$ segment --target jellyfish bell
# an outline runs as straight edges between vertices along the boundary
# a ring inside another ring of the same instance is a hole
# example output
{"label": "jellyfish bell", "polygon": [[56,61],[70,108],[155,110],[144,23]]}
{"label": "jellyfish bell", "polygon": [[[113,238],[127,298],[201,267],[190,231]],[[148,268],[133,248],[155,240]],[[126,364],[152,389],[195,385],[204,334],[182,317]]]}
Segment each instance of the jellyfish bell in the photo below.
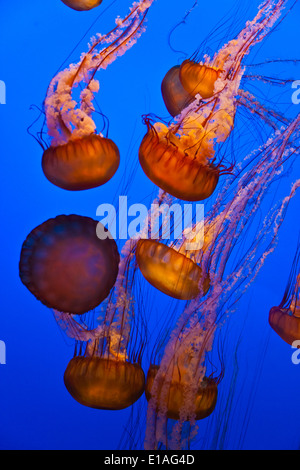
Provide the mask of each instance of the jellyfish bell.
{"label": "jellyfish bell", "polygon": [[173,196],[179,199],[192,202],[204,200],[212,195],[218,183],[220,174],[220,168],[209,161],[209,157],[213,158],[214,154],[211,144],[200,131],[200,135],[193,140],[178,137],[169,131],[167,127],[158,123],[153,126],[148,122],[148,131],[141,144],[139,150],[139,159],[142,169],[150,180],[159,187]]}
{"label": "jellyfish bell", "polygon": [[[156,384],[157,389],[156,396],[158,410],[167,408],[166,414],[169,419],[179,420],[180,418],[181,411],[184,405],[184,397],[189,384],[185,383],[184,374],[181,369],[174,367],[172,378],[168,388],[167,394],[162,394],[162,388],[164,383],[165,377],[164,375],[161,376]],[[204,377],[200,384],[198,386],[194,398],[194,412],[197,420],[205,419],[214,411],[217,401],[218,391],[217,382],[211,378]],[[159,366],[155,365],[151,365],[148,372],[146,381],[145,394],[148,401],[152,398],[151,392],[153,384],[159,370]]]}
{"label": "jellyfish bell", "polygon": [[163,80],[161,86],[162,96],[165,104],[170,114],[174,117],[180,114],[182,110],[188,106],[194,100],[194,96],[191,96],[184,88],[180,80],[180,66],[174,66],[168,71]]}
{"label": "jellyfish bell", "polygon": [[98,6],[102,3],[102,0],[62,0],[63,3],[73,9],[77,11],[85,11],[90,10]]}
{"label": "jellyfish bell", "polygon": [[119,261],[119,255],[116,243],[109,235],[104,241],[97,238],[96,229],[98,222],[86,217],[75,215],[62,215],[45,222],[33,230],[27,237],[22,247],[20,262],[20,278],[23,283],[35,297],[48,307],[63,312],[80,315],[96,308],[109,294],[117,278]]}
{"label": "jellyfish bell", "polygon": [[161,89],[164,102],[170,114],[174,117],[178,115],[194,101],[196,96],[199,95],[202,100],[207,100],[213,97],[216,82],[221,77],[222,71],[213,65],[198,63],[191,60],[185,60],[181,65],[172,67],[165,76],[162,82]]}
{"label": "jellyfish bell", "polygon": [[48,180],[55,185],[63,189],[73,191],[85,190],[95,188],[104,184],[112,178],[118,169],[120,161],[120,154],[117,146],[112,140],[96,134],[92,134],[85,137],[72,140],[65,144],[56,146],[51,146],[45,150],[42,159],[42,168],[45,175]]}
{"label": "jellyfish bell", "polygon": [[273,330],[287,343],[291,345],[296,341],[300,340],[300,313],[298,313],[298,316],[292,314],[290,310],[277,307],[273,307],[270,311],[269,316],[269,323]]}
{"label": "jellyfish bell", "polygon": [[91,357],[83,357],[77,356],[70,361],[64,375],[64,382],[68,391],[76,401],[85,406],[97,409],[112,410],[119,410],[124,409],[132,405],[140,398],[144,391],[145,381],[144,373],[140,365],[126,361],[100,357],[95,356]]}
{"label": "jellyfish bell", "polygon": [[208,99],[213,97],[215,84],[222,72],[222,70],[216,68],[216,67],[204,64],[198,63],[190,60],[186,60],[181,64],[179,73],[180,81],[184,89],[189,95],[194,96],[198,94],[204,99]]}
{"label": "jellyfish bell", "polygon": [[[287,288],[283,299],[280,305],[271,309],[269,315],[269,323],[272,329],[287,343],[291,345],[296,341],[300,340],[300,274],[298,274],[294,290],[289,297],[289,288],[293,275],[293,270],[292,270],[288,287]],[[297,259],[299,264],[300,246],[298,246],[297,253],[295,259]]]}
{"label": "jellyfish bell", "polygon": [[204,296],[208,292],[210,284],[209,277],[204,276],[200,267],[185,255],[159,242],[152,240],[140,240],[137,245],[136,256],[137,263],[140,269],[142,274],[149,283],[162,292],[174,298],[182,300],[189,300],[197,297],[200,293],[201,283]]}

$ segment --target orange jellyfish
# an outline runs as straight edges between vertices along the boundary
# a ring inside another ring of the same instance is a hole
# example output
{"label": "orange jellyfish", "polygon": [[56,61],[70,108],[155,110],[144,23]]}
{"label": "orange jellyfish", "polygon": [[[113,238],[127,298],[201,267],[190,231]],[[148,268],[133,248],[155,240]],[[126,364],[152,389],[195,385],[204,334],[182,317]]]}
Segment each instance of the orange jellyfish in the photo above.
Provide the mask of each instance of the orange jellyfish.
{"label": "orange jellyfish", "polygon": [[[141,238],[137,241],[135,252],[137,265],[144,278],[154,287],[165,294],[175,299],[184,300],[189,300],[206,295],[210,287],[210,281],[208,272],[202,269],[200,265],[204,252],[208,250],[212,236],[208,231],[204,231],[203,220],[184,228],[182,233],[182,219],[183,213],[180,205],[172,203],[167,193],[160,191],[159,198],[152,204],[147,219],[148,225],[140,235]],[[171,235],[171,222],[170,218],[173,213],[174,219],[174,226],[178,226],[174,233],[180,239],[167,240]],[[187,222],[187,215],[184,210],[184,222]],[[166,202],[172,204],[170,207]],[[161,220],[159,215],[163,216]]]}
{"label": "orange jellyfish", "polygon": [[[197,64],[191,61],[185,61],[181,66],[171,69],[163,81],[162,90],[168,108],[173,115],[178,114],[174,121],[169,126],[158,122],[153,125],[148,117],[144,120],[148,130],[139,148],[139,158],[142,169],[152,182],[176,198],[189,201],[197,201],[204,200],[211,196],[217,187],[220,175],[232,171],[233,163],[226,165],[222,164],[222,157],[218,162],[217,153],[222,145],[229,137],[234,127],[235,118],[239,97],[240,84],[245,72],[242,61],[249,52],[251,47],[262,40],[279,17],[285,2],[268,0],[260,9],[256,17],[246,25],[237,38],[225,45],[212,59],[206,57],[204,63]],[[182,113],[177,114],[178,108]]]}
{"label": "orange jellyfish", "polygon": [[185,60],[181,65],[179,75],[181,84],[186,91],[188,93],[192,96],[200,95],[202,99],[209,99],[214,95],[214,91],[215,85],[222,72],[221,68],[214,67],[213,65],[205,65],[199,64],[189,60]]}
{"label": "orange jellyfish", "polygon": [[[294,261],[294,266],[291,272],[289,282],[282,301],[278,307],[274,307],[270,310],[269,317],[269,323],[272,329],[287,343],[291,345],[296,341],[300,340],[300,274],[296,275],[298,271],[300,256],[300,248],[299,246]],[[294,283],[294,288],[292,287]]]}
{"label": "orange jellyfish", "polygon": [[112,178],[118,169],[120,160],[119,151],[115,143],[111,140],[96,134],[73,140],[63,145],[46,149],[42,158],[42,167],[45,175],[49,181],[60,188],[72,191],[91,189],[104,184]]}
{"label": "orange jellyfish", "polygon": [[209,276],[203,276],[201,268],[189,257],[185,254],[180,252],[175,249],[157,241],[151,240],[140,240],[137,245],[136,255],[136,259],[141,272],[148,282],[164,293],[174,298],[184,300],[189,300],[200,295],[201,287],[204,295],[209,291]]}
{"label": "orange jellyfish", "polygon": [[162,82],[161,90],[163,99],[170,114],[174,117],[178,115],[194,100],[196,95],[200,95],[202,99],[208,99],[213,97],[214,93],[214,87],[216,82],[221,75],[221,71],[213,67],[196,63],[186,59],[180,66],[175,66],[170,69],[165,76]]}
{"label": "orange jellyfish", "polygon": [[222,164],[215,165],[214,158],[213,139],[210,139],[202,127],[197,130],[196,122],[188,122],[188,119],[177,126],[168,127],[161,123],[157,123],[153,126],[149,118],[145,118],[145,122],[147,126],[148,130],[139,148],[139,160],[143,170],[150,180],[162,189],[178,199],[194,202],[207,199],[215,191],[221,172],[228,172],[229,168],[222,169]]}
{"label": "orange jellyfish", "polygon": [[102,3],[102,0],[62,0],[63,3],[73,9],[77,11],[83,11],[90,10],[98,6]]}
{"label": "orange jellyfish", "polygon": [[230,86],[230,82],[241,81],[237,76],[241,71],[243,58],[248,54],[251,47],[261,41],[268,33],[269,28],[274,24],[280,14],[285,2],[283,0],[276,2],[268,0],[260,9],[258,14],[253,21],[249,22],[236,39],[228,42],[212,59],[206,55],[204,62],[197,62],[193,60],[185,60],[181,65],[171,68],[164,78],[162,84],[162,95],[166,106],[168,110],[173,117],[181,113],[198,94],[202,100],[208,100],[217,96],[224,91],[226,87]]}
{"label": "orange jellyfish", "polygon": [[[158,410],[165,407],[167,419],[180,420],[180,413],[183,407],[186,390],[189,386],[189,382],[185,380],[185,369],[178,366],[174,366],[168,392],[165,397],[163,394],[163,390],[165,378],[164,373],[160,378],[160,379],[156,385],[157,389],[156,394],[157,392]],[[216,379],[204,377],[197,386],[197,391],[194,398],[194,405],[195,421],[207,418],[214,410],[217,402],[218,390],[217,382]],[[148,371],[145,392],[148,402],[151,398],[151,391],[156,376],[158,372],[159,366],[151,365]]]}
{"label": "orange jellyfish", "polygon": [[76,215],[62,215],[45,222],[34,229],[28,236],[23,244],[20,259],[20,278],[23,283],[35,297],[48,307],[64,312],[80,315],[96,308],[109,294],[116,280],[118,272],[119,256],[117,246],[114,240],[110,238],[101,241],[96,234],[97,221]]}
{"label": "orange jellyfish", "polygon": [[145,378],[144,373],[140,365],[127,361],[123,361],[101,357],[94,355],[92,357],[80,356],[74,357],[69,363],[64,375],[64,382],[68,391],[73,398],[82,405],[92,408],[110,410],[119,410],[124,409],[134,404],[141,396],[144,392]]}
{"label": "orange jellyfish", "polygon": [[[164,332],[152,352],[151,363],[147,376],[145,392],[148,403],[147,424],[145,446],[146,450],[157,449],[162,445],[167,449],[180,449],[185,448],[186,440],[190,440],[190,435],[186,435],[186,424],[188,429],[198,421],[206,418],[212,414],[217,404],[218,392],[218,387],[223,375],[223,371],[218,378],[208,373],[207,355],[212,347],[216,325],[211,316],[206,314],[196,320],[197,315],[194,310],[194,314],[182,321],[177,319],[175,327],[167,339]],[[162,346],[164,350],[162,354],[160,350]]]}
{"label": "orange jellyfish", "polygon": [[[128,16],[124,19],[116,18],[117,25],[111,32],[104,36],[99,35],[92,39],[89,51],[82,55],[80,62],[76,65],[72,64],[66,69],[55,76],[50,83],[45,101],[45,110],[48,135],[51,139],[51,146],[43,151],[42,168],[47,179],[55,185],[63,189],[73,191],[85,190],[97,187],[104,184],[112,178],[119,167],[120,157],[118,148],[114,142],[102,134],[96,132],[96,125],[91,116],[95,110],[93,104],[94,94],[99,91],[99,82],[94,78],[96,73],[100,69],[104,69],[118,57],[122,55],[133,46],[144,30],[143,26],[147,12],[153,0],[142,0],[134,4]],[[80,98],[76,100],[74,93],[77,87],[81,87]],[[80,6],[82,3],[92,7],[92,2],[85,2],[67,2]]]}

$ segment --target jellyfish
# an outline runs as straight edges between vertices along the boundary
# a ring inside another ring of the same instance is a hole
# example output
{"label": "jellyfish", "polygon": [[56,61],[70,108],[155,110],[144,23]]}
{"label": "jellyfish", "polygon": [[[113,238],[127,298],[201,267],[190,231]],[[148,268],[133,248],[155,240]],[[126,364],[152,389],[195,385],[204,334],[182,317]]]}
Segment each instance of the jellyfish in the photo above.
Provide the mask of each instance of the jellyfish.
{"label": "jellyfish", "polygon": [[272,329],[287,343],[291,345],[296,341],[300,340],[300,275],[299,273],[300,247],[298,247],[291,272],[290,277],[284,296],[279,306],[271,308],[269,315],[269,323]]}
{"label": "jellyfish", "polygon": [[120,158],[119,151],[115,143],[110,139],[94,134],[71,141],[64,145],[60,145],[56,147],[50,147],[44,151],[42,162],[42,167],[45,175],[49,181],[60,188],[72,191],[91,189],[104,184],[112,178],[116,172],[119,166]]}
{"label": "jellyfish", "polygon": [[102,3],[102,0],[62,0],[63,3],[73,9],[77,11],[85,11],[90,10],[98,6]]}
{"label": "jellyfish", "polygon": [[116,281],[118,272],[119,254],[116,242],[110,237],[103,240],[99,239],[96,234],[97,221],[90,218],[76,215],[63,215],[48,220],[34,229],[27,237],[22,247],[19,267],[21,280],[31,293],[47,307],[69,313],[80,315],[96,308],[108,296]]}
{"label": "jellyfish", "polygon": [[211,65],[205,65],[199,64],[189,60],[185,60],[180,67],[180,71],[179,76],[184,89],[192,96],[200,95],[202,99],[209,99],[214,95],[214,91],[215,85],[218,79],[221,76],[222,70],[226,66],[218,63],[218,67]]}
{"label": "jellyfish", "polygon": [[[149,215],[151,222],[148,226],[148,234],[143,232],[141,237],[137,243],[135,254],[138,267],[144,278],[154,287],[165,294],[175,299],[182,300],[190,300],[196,297],[204,296],[208,293],[210,286],[210,281],[208,272],[202,271],[200,264],[204,251],[208,249],[210,242],[210,234],[206,233],[203,238],[203,221],[199,222],[193,227],[186,227],[178,240],[167,240],[165,236],[170,236],[170,224],[169,217],[174,209],[172,198],[165,193],[160,190],[159,205],[152,205]],[[159,228],[154,224],[158,219],[159,213],[163,215],[161,226]],[[185,208],[184,211],[180,210],[180,214],[184,213],[184,220],[186,217]],[[173,223],[176,225],[176,215]],[[148,238],[150,233],[151,239]],[[165,202],[169,202],[170,206]],[[155,228],[158,229],[155,233]]]}
{"label": "jellyfish", "polygon": [[270,0],[262,6],[253,21],[249,22],[236,39],[231,41],[218,52],[212,61],[206,56],[206,62],[201,64],[185,61],[180,68],[173,68],[163,82],[163,90],[167,90],[168,108],[184,108],[170,125],[160,122],[152,123],[150,117],[143,118],[147,127],[147,132],[140,146],[139,159],[141,166],[147,177],[155,184],[176,198],[188,201],[198,201],[208,199],[215,190],[221,175],[232,171],[233,163],[226,165],[221,160],[217,161],[216,153],[218,146],[226,141],[233,130],[240,86],[245,70],[241,62],[252,46],[261,41],[278,18],[285,4],[283,0],[277,2]]}
{"label": "jellyfish", "polygon": [[[215,190],[221,173],[230,171],[228,167],[222,170],[221,166],[213,164],[213,149],[210,141],[203,132],[200,138],[196,144],[191,136],[194,131],[193,125],[187,125],[188,133],[186,137],[183,130],[182,137],[177,136],[175,129],[170,129],[162,123],[152,124],[150,118],[145,118],[148,131],[141,144],[139,150],[139,160],[143,170],[150,180],[162,189],[178,199],[192,202],[204,200],[211,196]],[[211,158],[209,162],[208,154]]]}
{"label": "jellyfish", "polygon": [[69,363],[64,375],[64,382],[67,389],[71,396],[79,403],[84,406],[97,409],[108,410],[120,410],[129,407],[135,403],[144,392],[145,377],[143,370],[140,365],[126,361],[101,357],[94,354],[92,357],[84,356],[75,356]]}
{"label": "jellyfish", "polygon": [[[55,185],[63,189],[73,191],[86,190],[103,185],[113,177],[119,167],[120,157],[117,145],[105,135],[96,132],[96,125],[91,115],[95,110],[93,104],[94,94],[99,91],[99,82],[94,78],[96,73],[100,69],[104,69],[118,57],[122,55],[133,46],[144,30],[145,19],[149,8],[153,0],[142,0],[134,3],[128,16],[124,19],[117,18],[116,22],[117,26],[107,35],[92,38],[90,47],[87,53],[83,54],[79,63],[75,65],[71,64],[67,69],[58,73],[52,80],[49,86],[44,104],[46,117],[47,133],[51,140],[50,148],[45,148],[44,142],[40,142],[44,151],[42,159],[42,169],[47,179]],[[74,93],[78,87],[81,87],[79,103],[77,102]],[[79,5],[85,3],[89,6],[91,2],[74,2]]]}
{"label": "jellyfish", "polygon": [[201,287],[205,296],[209,289],[209,277],[202,274],[202,270],[192,259],[173,248],[154,240],[140,240],[137,245],[136,256],[137,262],[143,276],[155,287],[166,294],[174,298],[184,300],[190,300],[196,297],[200,294]]}
{"label": "jellyfish", "polygon": [[215,325],[206,320],[197,324],[188,320],[185,329],[183,326],[181,331],[177,330],[177,324],[171,334],[173,350],[171,354],[171,342],[168,337],[164,345],[164,351],[161,355],[157,349],[151,357],[151,363],[148,371],[145,391],[148,402],[145,449],[173,449],[186,448],[186,438],[190,439],[190,435],[185,436],[185,429],[195,425],[198,421],[206,419],[214,412],[218,397],[218,388],[222,377],[222,373],[218,376],[209,373],[205,365],[204,356],[211,350]]}
{"label": "jellyfish", "polygon": [[[162,95],[166,107],[170,114],[174,117],[178,115],[189,105],[194,101],[196,95],[200,95],[203,100],[206,99],[212,98],[214,94],[214,87],[218,79],[221,75],[221,71],[215,68],[200,64],[197,64],[191,61],[185,60],[181,66],[174,66],[169,70],[163,79],[161,87]],[[198,71],[199,77],[194,77],[198,73],[194,73]],[[188,70],[190,74],[185,72]],[[187,78],[191,79],[190,82]]]}
{"label": "jellyfish", "polygon": [[194,100],[196,95],[200,95],[202,100],[208,100],[214,96],[214,89],[218,79],[222,77],[223,68],[218,68],[213,65],[209,65],[195,62],[190,60],[186,60],[179,66],[175,66],[170,69],[165,76],[162,82],[162,94],[164,102],[170,114],[174,117],[178,115]]}
{"label": "jellyfish", "polygon": [[[289,195],[267,215],[249,248],[240,252],[236,263],[230,265],[235,247],[239,247],[239,241],[253,217],[258,213],[262,200],[284,165],[285,171],[289,171],[288,162],[299,153],[299,131],[300,115],[294,122],[268,140],[266,144],[256,152],[246,157],[235,177],[231,176],[207,216],[204,245],[195,258],[203,271],[210,274],[210,293],[204,298],[199,295],[186,304],[181,315],[174,319],[175,327],[164,335],[164,340],[156,341],[160,353],[151,358],[146,381],[142,372],[142,357],[144,349],[145,317],[141,308],[138,316],[135,309],[140,309],[133,294],[136,275],[136,250],[140,240],[132,239],[126,242],[122,251],[118,277],[110,296],[102,305],[97,327],[92,330],[86,325],[78,324],[73,316],[60,312],[55,312],[57,322],[68,336],[76,340],[75,355],[67,367],[64,379],[67,390],[76,401],[83,405],[95,408],[116,410],[130,406],[139,399],[145,389],[148,404],[145,448],[149,450],[158,448],[175,449],[187,448],[191,440],[197,433],[197,420],[205,419],[215,411],[221,378],[207,373],[207,356],[213,347],[216,330],[235,309],[237,301],[251,284],[264,264],[268,255],[274,250],[278,234],[290,201],[300,186],[300,180],[295,183]],[[167,195],[161,191],[157,200],[162,204]],[[184,237],[178,246],[184,247],[187,241]],[[109,394],[108,388],[114,392]]]}
{"label": "jellyfish", "polygon": [[[247,23],[246,27],[239,34],[236,39],[230,41],[217,52],[212,59],[208,56],[203,57],[204,61],[198,62],[192,59],[184,60],[181,65],[174,66],[167,73],[162,82],[162,95],[166,106],[171,115],[174,117],[178,115],[199,95],[202,100],[209,100],[214,97],[217,98],[224,89],[231,85],[230,83],[237,79],[237,74],[241,73],[244,75],[247,67],[243,65],[243,60],[250,50],[252,46],[263,40],[267,35],[269,31],[280,15],[286,2],[281,0],[279,1],[268,0],[265,4],[260,7],[258,15],[252,21]],[[243,93],[243,90],[239,89],[238,93]]]}
{"label": "jellyfish", "polygon": [[[165,384],[165,375],[163,374],[160,378],[160,382],[156,384],[157,388],[156,394],[158,403],[158,410],[165,408],[167,419],[180,420],[180,412],[183,407],[185,398],[185,388],[189,386],[189,381],[186,381],[186,375],[189,368],[189,362],[185,366],[179,365],[175,365],[171,374],[171,380],[169,385],[168,394],[165,396],[161,396],[161,393]],[[213,378],[204,377],[199,385],[195,394],[193,406],[195,415],[195,420],[198,421],[206,418],[212,414],[216,406],[218,393],[217,381]],[[151,392],[155,378],[158,372],[159,366],[151,365],[148,372],[145,390],[147,400],[151,401]]]}

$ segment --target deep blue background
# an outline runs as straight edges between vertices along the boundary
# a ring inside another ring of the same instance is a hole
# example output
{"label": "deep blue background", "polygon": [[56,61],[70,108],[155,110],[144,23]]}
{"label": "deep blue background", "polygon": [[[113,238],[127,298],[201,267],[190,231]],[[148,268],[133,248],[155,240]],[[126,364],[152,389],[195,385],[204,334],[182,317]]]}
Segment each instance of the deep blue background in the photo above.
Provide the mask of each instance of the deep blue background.
{"label": "deep blue background", "polygon": [[[172,52],[168,44],[168,35],[194,1],[156,0],[149,14],[147,31],[133,48],[106,70],[98,73],[101,87],[97,100],[110,120],[110,136],[119,146],[123,160],[115,178],[103,187],[86,192],[72,193],[58,189],[46,180],[41,170],[41,149],[26,130],[37,115],[28,108],[42,103],[49,81],[100,13],[108,7],[67,62],[77,62],[80,53],[86,50],[90,36],[98,32],[107,33],[114,25],[114,18],[127,12],[130,1],[119,0],[111,6],[110,0],[103,0],[102,6],[90,12],[79,13],[71,10],[59,0],[1,1],[0,40],[1,48],[0,77],[7,85],[7,105],[0,105],[1,199],[1,297],[0,338],[7,344],[7,366],[0,366],[0,449],[41,449],[55,448],[112,449],[117,446],[129,412],[99,412],[81,407],[66,392],[62,379],[65,368],[73,353],[72,340],[66,341],[56,325],[50,310],[40,304],[21,283],[18,276],[18,264],[21,245],[28,233],[39,224],[56,215],[74,213],[95,217],[98,204],[111,202],[116,194],[125,194],[123,182],[128,180],[130,201],[140,202],[156,192],[137,164],[137,149],[145,130],[140,115],[151,112],[167,116],[160,93],[161,80],[168,69],[181,59],[183,55]],[[239,370],[240,392],[237,396],[239,407],[229,423],[227,447],[236,447],[242,432],[247,430],[243,448],[289,449],[299,447],[299,402],[300,368],[291,363],[291,348],[280,340],[268,327],[268,312],[270,307],[279,303],[283,294],[296,247],[299,230],[299,194],[292,202],[280,235],[279,245],[230,321],[230,327],[226,332],[227,356],[234,350],[238,335],[242,330],[242,344],[239,351]],[[178,28],[172,37],[173,47],[191,55],[204,40],[211,53],[238,32],[246,20],[255,15],[259,1],[199,0],[199,5],[185,25]],[[299,41],[300,5],[298,4],[285,20],[263,45],[257,47],[247,61],[255,63],[270,59],[299,57]],[[278,108],[293,115],[300,111],[300,106],[291,106],[291,86],[267,91],[256,82],[254,87],[268,105],[279,102]],[[263,67],[258,73],[300,80],[300,68],[290,64],[278,63]],[[297,176],[298,164],[291,175],[274,188],[274,201],[287,194]],[[168,299],[160,296],[160,313],[168,306]],[[209,32],[219,23],[222,27],[213,38]],[[247,409],[251,412],[249,424],[243,422]],[[158,295],[154,289],[149,292],[154,297]]]}

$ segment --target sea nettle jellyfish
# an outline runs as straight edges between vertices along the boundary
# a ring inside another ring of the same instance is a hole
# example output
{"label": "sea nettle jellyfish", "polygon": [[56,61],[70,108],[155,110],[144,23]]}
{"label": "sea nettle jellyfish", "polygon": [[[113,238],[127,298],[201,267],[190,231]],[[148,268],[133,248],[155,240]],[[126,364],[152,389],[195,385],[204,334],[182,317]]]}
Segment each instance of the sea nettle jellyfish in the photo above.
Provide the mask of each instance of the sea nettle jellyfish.
{"label": "sea nettle jellyfish", "polygon": [[[144,118],[148,130],[141,144],[139,154],[140,163],[145,173],[153,183],[177,198],[189,201],[198,201],[207,199],[215,191],[220,175],[232,171],[232,164],[227,165],[217,159],[216,153],[218,146],[226,141],[233,130],[237,106],[240,100],[248,108],[255,99],[249,95],[239,94],[240,86],[245,70],[242,66],[243,59],[249,52],[251,47],[262,40],[279,17],[285,3],[285,0],[277,1],[269,0],[262,6],[253,21],[249,22],[236,39],[231,41],[220,50],[211,61],[208,56],[202,64],[186,61],[180,66],[171,69],[163,81],[162,90],[168,108],[173,115],[179,114],[171,126],[159,122],[153,123],[149,117]],[[258,105],[256,112],[264,118],[266,113],[263,107]]]}
{"label": "sea nettle jellyfish", "polygon": [[111,237],[102,240],[97,237],[96,230],[98,223],[92,219],[75,215],[61,215],[54,219],[50,219],[37,227],[28,235],[22,247],[20,259],[20,278],[23,283],[35,297],[48,307],[70,314],[80,315],[94,309],[108,296],[116,281],[118,272],[119,255],[116,243]]}
{"label": "sea nettle jellyfish", "polygon": [[294,260],[288,284],[283,298],[279,306],[271,308],[269,315],[269,323],[272,328],[285,342],[291,345],[296,341],[300,341],[300,276],[299,272],[300,252],[300,246],[299,246]]}
{"label": "sea nettle jellyfish", "polygon": [[[169,365],[169,369],[167,374],[161,374],[160,379],[156,383],[156,391],[152,392],[154,382],[159,371],[159,366],[151,365],[148,372],[145,392],[147,400],[150,401],[154,392],[158,403],[157,414],[160,410],[165,409],[166,418],[174,420],[180,420],[187,392],[191,395],[191,399],[193,400],[191,418],[194,417],[196,421],[207,418],[214,410],[217,402],[218,390],[218,379],[204,377],[197,387],[197,391],[193,390],[193,395],[192,397],[190,385],[191,379],[189,370],[191,369],[187,354],[186,353],[182,364],[180,358],[175,362]],[[166,377],[168,374],[169,380],[167,394],[163,392],[166,391]],[[186,420],[190,417],[186,415]]]}
{"label": "sea nettle jellyfish", "polygon": [[98,6],[102,3],[102,0],[62,0],[63,3],[73,9],[79,11],[85,11],[90,10]]}
{"label": "sea nettle jellyfish", "polygon": [[183,253],[158,241],[152,240],[140,240],[137,245],[136,256],[137,262],[142,274],[148,281],[152,285],[162,292],[176,299],[186,300],[190,300],[198,296],[202,288],[204,295],[209,291],[209,277],[202,273],[201,269],[188,255],[188,253]]}
{"label": "sea nettle jellyfish", "polygon": [[[148,9],[154,0],[142,0],[133,4],[130,12],[125,19],[116,18],[116,28],[106,35],[93,38],[88,52],[83,54],[79,63],[70,65],[67,69],[57,74],[50,83],[45,101],[45,109],[48,134],[52,140],[49,148],[44,149],[44,143],[40,142],[44,150],[42,161],[43,171],[48,180],[58,187],[68,190],[74,191],[90,189],[104,184],[112,178],[118,168],[120,157],[118,148],[113,141],[100,133],[96,133],[96,125],[91,116],[95,110],[93,104],[94,95],[99,89],[99,82],[94,78],[96,73],[99,69],[104,69],[118,57],[122,55],[133,46],[144,30],[144,24]],[[79,104],[74,96],[74,92],[77,87],[81,88]]]}
{"label": "sea nettle jellyfish", "polygon": [[[172,197],[160,190],[159,205],[152,204],[149,215],[150,223],[146,232],[142,232],[137,244],[135,253],[137,264],[144,278],[154,287],[165,294],[175,299],[184,300],[190,300],[196,297],[204,296],[208,293],[210,286],[210,281],[208,272],[203,271],[200,264],[203,253],[210,245],[210,234],[204,234],[204,221],[198,223],[193,226],[187,227],[182,231],[183,222],[188,226],[188,220],[192,220],[192,214],[187,214],[186,207],[182,208],[179,204],[174,202]],[[171,228],[171,220],[173,214],[174,239],[170,240]],[[179,233],[179,237],[178,241],[175,236]]]}
{"label": "sea nettle jellyfish", "polygon": [[[241,32],[235,39],[230,41],[218,52],[211,58],[207,55],[203,57],[203,62],[198,62],[192,59],[186,60],[180,65],[172,67],[167,73],[162,82],[162,95],[166,106],[171,115],[174,117],[178,115],[199,95],[202,100],[208,100],[219,95],[221,90],[224,90],[228,86],[230,82],[236,80],[239,72],[244,78],[247,67],[244,63],[245,56],[249,54],[252,46],[263,40],[269,33],[271,28],[280,15],[286,1],[285,0],[279,1],[269,0],[260,7],[258,15],[252,21],[247,23],[246,27]],[[239,88],[238,94],[243,95],[243,90]],[[240,104],[237,94],[237,103]],[[241,77],[237,78],[241,83]]]}

